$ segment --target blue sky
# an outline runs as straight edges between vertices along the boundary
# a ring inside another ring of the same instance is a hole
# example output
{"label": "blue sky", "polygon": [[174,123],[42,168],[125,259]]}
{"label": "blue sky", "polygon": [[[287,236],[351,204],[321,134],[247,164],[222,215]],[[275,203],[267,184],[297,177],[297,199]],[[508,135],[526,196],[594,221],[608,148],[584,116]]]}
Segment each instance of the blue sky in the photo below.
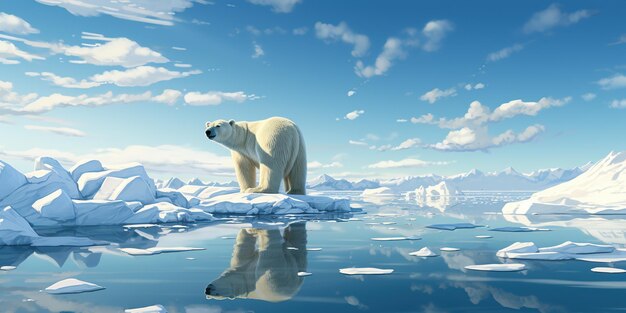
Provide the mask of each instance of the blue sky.
{"label": "blue sky", "polygon": [[324,1],[300,0],[200,1],[97,0],[57,1],[4,0],[0,5],[0,157],[24,172],[30,170],[35,156],[52,155],[68,165],[82,158],[98,158],[107,163],[143,162],[154,177],[199,177],[209,180],[231,180],[229,151],[204,137],[204,122],[216,119],[257,120],[278,115],[293,119],[305,133],[311,176],[324,173],[353,179],[363,177],[379,178],[430,173],[453,174],[476,168],[490,172],[512,166],[521,172],[548,167],[573,167],[602,157],[612,150],[626,150],[623,134],[626,129],[626,29],[622,27],[626,4],[621,1],[505,1]]}

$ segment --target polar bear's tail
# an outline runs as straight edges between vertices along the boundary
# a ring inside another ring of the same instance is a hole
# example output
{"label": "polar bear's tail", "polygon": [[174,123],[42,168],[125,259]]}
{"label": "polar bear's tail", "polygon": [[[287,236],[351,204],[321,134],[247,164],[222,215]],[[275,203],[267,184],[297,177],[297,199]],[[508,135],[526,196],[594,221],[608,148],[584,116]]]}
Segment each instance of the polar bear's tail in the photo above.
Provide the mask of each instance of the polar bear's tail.
{"label": "polar bear's tail", "polygon": [[285,180],[286,185],[286,189],[289,194],[299,194],[303,195],[306,194],[306,186],[307,166],[306,147],[304,139],[302,133],[298,127],[296,126],[299,136],[299,142],[297,154],[295,161]]}

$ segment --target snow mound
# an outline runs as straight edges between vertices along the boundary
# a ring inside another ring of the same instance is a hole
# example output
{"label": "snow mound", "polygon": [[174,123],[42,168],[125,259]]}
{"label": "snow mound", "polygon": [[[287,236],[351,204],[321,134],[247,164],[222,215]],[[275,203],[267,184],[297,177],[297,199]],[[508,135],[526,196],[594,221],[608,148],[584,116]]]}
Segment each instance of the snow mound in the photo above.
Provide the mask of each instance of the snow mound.
{"label": "snow mound", "polygon": [[464,267],[465,269],[479,271],[505,272],[520,271],[526,269],[526,265],[519,263],[512,263],[508,264],[491,264],[473,265],[469,265]]}
{"label": "snow mound", "polygon": [[612,152],[583,173],[571,180],[533,194],[529,199],[517,202],[507,203],[501,211],[505,214],[626,214],[626,152]]}
{"label": "snow mound", "polygon": [[100,290],[105,289],[104,287],[88,282],[72,278],[68,278],[58,282],[44,289],[47,293],[54,294],[65,294],[74,293],[91,292]]}
{"label": "snow mound", "polygon": [[371,268],[367,267],[365,268],[344,268],[339,270],[341,274],[350,275],[382,275],[389,274],[393,273],[394,269],[387,269]]}

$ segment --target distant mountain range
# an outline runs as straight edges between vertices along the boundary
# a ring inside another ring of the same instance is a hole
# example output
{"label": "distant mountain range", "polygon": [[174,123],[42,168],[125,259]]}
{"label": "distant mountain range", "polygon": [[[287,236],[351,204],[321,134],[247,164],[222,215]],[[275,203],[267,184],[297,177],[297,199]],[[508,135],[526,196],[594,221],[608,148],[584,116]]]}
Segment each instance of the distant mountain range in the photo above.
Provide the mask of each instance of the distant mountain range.
{"label": "distant mountain range", "polygon": [[[421,186],[428,187],[444,182],[462,191],[536,191],[545,189],[575,178],[593,165],[591,162],[581,166],[570,169],[555,168],[538,170],[527,174],[518,172],[510,167],[498,172],[485,173],[476,169],[465,173],[451,176],[443,176],[431,174],[418,176],[408,176],[384,180],[372,180],[364,179],[357,181],[349,181],[345,179],[336,179],[326,173],[311,180],[306,184],[308,189],[323,191],[335,190],[346,191],[359,191],[382,187],[387,187],[396,192],[413,191]],[[185,182],[177,178],[170,178],[169,180],[156,182],[158,188],[170,188],[177,189],[185,185],[214,186],[237,187],[237,182],[232,181],[227,183],[205,182],[198,178],[195,178]]]}

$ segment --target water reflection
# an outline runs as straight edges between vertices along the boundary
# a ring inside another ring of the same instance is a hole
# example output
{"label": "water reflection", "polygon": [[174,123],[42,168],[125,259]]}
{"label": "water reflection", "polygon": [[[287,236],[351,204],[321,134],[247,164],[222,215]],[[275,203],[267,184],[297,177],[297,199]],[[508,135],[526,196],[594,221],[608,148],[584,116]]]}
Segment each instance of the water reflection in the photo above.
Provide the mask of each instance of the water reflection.
{"label": "water reflection", "polygon": [[208,299],[233,299],[238,298],[255,299],[273,302],[278,302],[291,299],[299,290],[304,279],[298,276],[298,272],[306,272],[307,262],[307,252],[306,248],[307,238],[305,223],[301,222],[288,225],[282,235],[279,229],[262,229],[248,228],[240,230],[234,246],[229,268],[207,286],[205,292]]}

